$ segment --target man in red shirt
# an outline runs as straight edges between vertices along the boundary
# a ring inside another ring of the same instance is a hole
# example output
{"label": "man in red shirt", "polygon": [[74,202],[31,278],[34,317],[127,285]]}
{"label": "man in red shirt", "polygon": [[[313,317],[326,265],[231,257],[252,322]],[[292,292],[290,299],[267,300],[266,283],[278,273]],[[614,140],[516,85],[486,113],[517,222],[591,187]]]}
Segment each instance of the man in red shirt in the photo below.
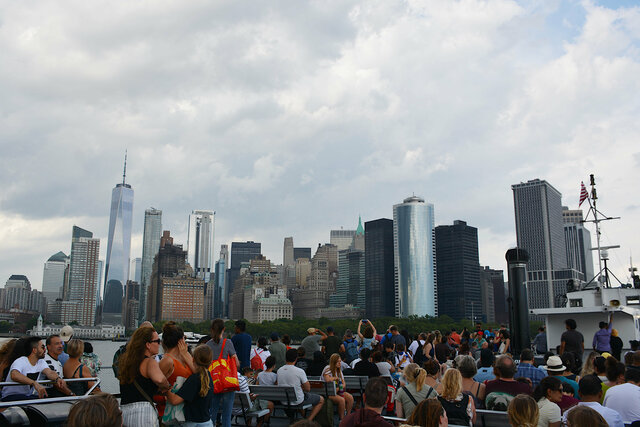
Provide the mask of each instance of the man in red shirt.
{"label": "man in red shirt", "polygon": [[451,330],[451,334],[450,336],[453,341],[459,346],[461,343],[461,336],[458,334],[456,329],[455,328]]}
{"label": "man in red shirt", "polygon": [[531,386],[527,383],[516,381],[514,377],[518,368],[511,357],[506,354],[497,358],[494,367],[494,374],[498,377],[494,380],[487,381],[485,391],[486,395],[485,400],[485,405],[487,409],[494,410],[506,410],[506,406],[502,409],[499,405],[508,405],[508,401],[513,397],[519,394],[526,394],[530,395],[532,393]]}

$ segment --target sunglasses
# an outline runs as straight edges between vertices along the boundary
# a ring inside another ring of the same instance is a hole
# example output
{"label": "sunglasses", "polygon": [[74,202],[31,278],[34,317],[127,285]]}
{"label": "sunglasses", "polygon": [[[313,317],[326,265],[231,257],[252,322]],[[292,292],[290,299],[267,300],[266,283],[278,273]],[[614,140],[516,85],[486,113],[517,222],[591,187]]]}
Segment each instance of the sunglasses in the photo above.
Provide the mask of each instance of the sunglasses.
{"label": "sunglasses", "polygon": [[148,342],[150,343],[155,343],[159,344],[163,341],[160,339],[155,339],[157,340],[152,340]]}

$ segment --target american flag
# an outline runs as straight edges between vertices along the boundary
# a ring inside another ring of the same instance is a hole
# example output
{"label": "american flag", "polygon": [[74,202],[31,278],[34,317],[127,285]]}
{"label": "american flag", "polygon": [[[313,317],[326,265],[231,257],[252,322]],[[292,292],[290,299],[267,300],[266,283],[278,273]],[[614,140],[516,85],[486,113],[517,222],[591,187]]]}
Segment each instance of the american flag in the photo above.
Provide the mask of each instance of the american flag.
{"label": "american flag", "polygon": [[581,182],[581,191],[580,193],[579,208],[583,202],[589,198],[589,195],[587,190],[584,184],[584,182]]}

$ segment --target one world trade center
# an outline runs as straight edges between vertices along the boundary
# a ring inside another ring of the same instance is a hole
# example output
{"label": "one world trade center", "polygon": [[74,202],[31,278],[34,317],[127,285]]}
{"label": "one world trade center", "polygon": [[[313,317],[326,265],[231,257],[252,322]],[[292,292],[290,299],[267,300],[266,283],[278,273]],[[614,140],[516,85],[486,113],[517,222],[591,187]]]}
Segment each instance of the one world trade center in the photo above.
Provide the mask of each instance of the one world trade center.
{"label": "one world trade center", "polygon": [[122,305],[123,291],[129,276],[130,254],[132,226],[132,216],[134,192],[130,185],[126,183],[126,154],[122,184],[118,183],[112,191],[109,228],[107,246],[105,277],[105,286],[102,315],[102,323],[111,325],[122,324]]}

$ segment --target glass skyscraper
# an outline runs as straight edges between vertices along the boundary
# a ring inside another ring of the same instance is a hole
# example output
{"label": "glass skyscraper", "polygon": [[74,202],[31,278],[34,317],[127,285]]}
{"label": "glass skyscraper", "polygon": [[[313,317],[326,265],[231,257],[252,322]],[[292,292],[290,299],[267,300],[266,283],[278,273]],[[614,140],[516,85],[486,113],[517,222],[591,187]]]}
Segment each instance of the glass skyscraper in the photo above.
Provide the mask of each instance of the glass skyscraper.
{"label": "glass skyscraper", "polygon": [[204,279],[205,282],[209,282],[213,267],[214,230],[215,220],[215,212],[204,210],[194,210],[189,217],[189,226],[187,246],[188,257],[188,261],[197,277]]}
{"label": "glass skyscraper", "polygon": [[154,208],[145,209],[144,231],[143,238],[142,258],[139,314],[138,319],[142,321],[146,320],[147,290],[150,284],[154,260],[159,251],[160,241],[162,234],[162,211]]}
{"label": "glass skyscraper", "polygon": [[132,216],[134,192],[130,185],[125,183],[125,175],[123,175],[123,182],[116,185],[112,192],[112,197],[106,259],[105,276],[105,286],[103,312],[103,323],[110,324],[122,324],[122,300],[124,287],[129,276],[131,238],[132,226]]}
{"label": "glass skyscraper", "polygon": [[394,244],[394,272],[396,299],[396,317],[407,317],[412,315],[423,316],[427,315],[432,316],[437,316],[437,303],[435,269],[434,226],[434,206],[418,197],[414,196],[404,199],[403,203],[393,206]]}

